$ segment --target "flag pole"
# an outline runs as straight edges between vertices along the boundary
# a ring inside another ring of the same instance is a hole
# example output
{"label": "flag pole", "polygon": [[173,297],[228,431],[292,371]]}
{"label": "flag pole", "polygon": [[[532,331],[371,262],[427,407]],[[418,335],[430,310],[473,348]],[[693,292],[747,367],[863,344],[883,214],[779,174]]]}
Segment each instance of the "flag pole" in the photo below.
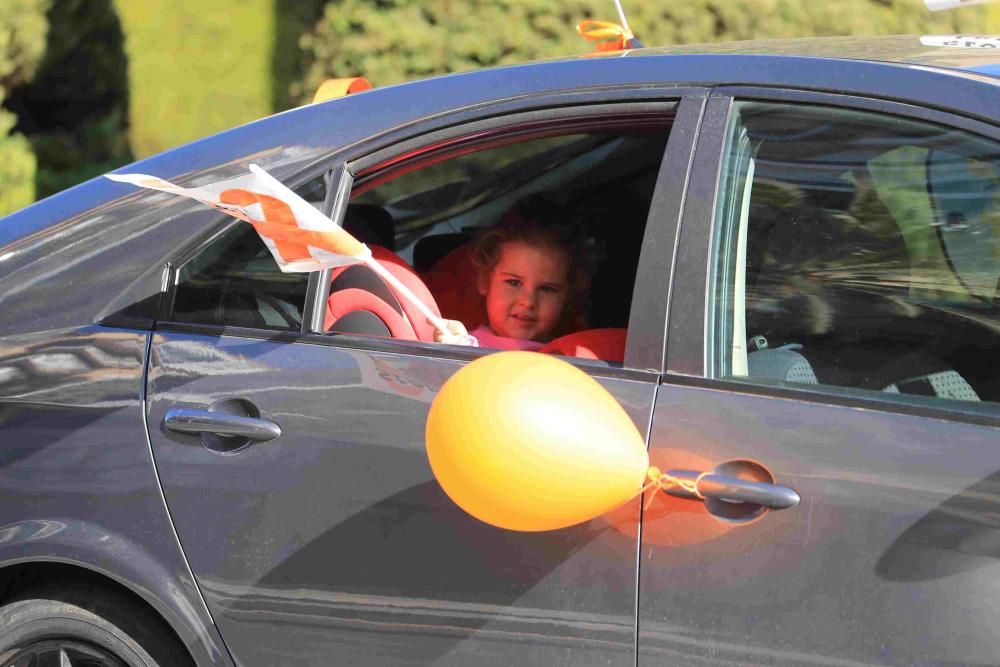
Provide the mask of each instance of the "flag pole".
{"label": "flag pole", "polygon": [[443,319],[431,311],[428,306],[405,285],[400,281],[378,261],[369,254],[363,261],[368,266],[419,309],[421,313],[425,316],[438,331],[445,335],[452,335]]}
{"label": "flag pole", "polygon": [[619,17],[621,25],[627,33],[632,34],[624,11],[620,0],[615,0],[616,7]]}

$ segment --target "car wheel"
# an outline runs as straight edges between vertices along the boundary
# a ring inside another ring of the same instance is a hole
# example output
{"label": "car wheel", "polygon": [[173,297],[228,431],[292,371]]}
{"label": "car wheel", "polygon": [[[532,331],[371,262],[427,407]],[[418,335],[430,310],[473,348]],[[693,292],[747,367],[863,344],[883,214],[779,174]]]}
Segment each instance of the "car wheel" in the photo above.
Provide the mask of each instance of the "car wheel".
{"label": "car wheel", "polygon": [[190,658],[174,638],[168,636],[163,622],[154,614],[123,595],[97,586],[71,584],[30,590],[7,601],[0,609],[0,667],[161,667],[192,664]]}

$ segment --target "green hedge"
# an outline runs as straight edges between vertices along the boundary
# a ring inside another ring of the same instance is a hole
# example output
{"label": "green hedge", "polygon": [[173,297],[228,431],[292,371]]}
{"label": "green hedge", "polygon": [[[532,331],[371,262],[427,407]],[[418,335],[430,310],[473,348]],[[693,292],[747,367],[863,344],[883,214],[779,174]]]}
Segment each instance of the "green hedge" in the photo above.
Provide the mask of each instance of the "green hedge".
{"label": "green hedge", "polygon": [[[303,79],[291,83],[292,98],[306,102],[323,78],[364,75],[377,87],[426,76],[592,51],[592,44],[578,36],[574,25],[583,18],[618,20],[612,0],[329,0],[319,22],[300,39],[307,65]],[[679,2],[624,0],[630,25],[646,45],[691,44],[714,41],[808,36],[919,33],[987,33],[1000,30],[1000,11],[995,7],[970,7],[939,13],[928,12],[919,0],[688,0]]]}
{"label": "green hedge", "polygon": [[0,216],[6,215],[35,201],[35,183],[36,161],[29,142],[22,134],[10,133],[16,119],[8,112],[0,111]]}
{"label": "green hedge", "polygon": [[[3,0],[0,4],[0,104],[4,103],[11,91],[31,80],[43,55],[48,24],[45,16],[49,0]],[[16,116],[0,107],[0,217],[31,203],[35,197],[35,181],[36,161],[29,142],[22,134],[14,131]]]}

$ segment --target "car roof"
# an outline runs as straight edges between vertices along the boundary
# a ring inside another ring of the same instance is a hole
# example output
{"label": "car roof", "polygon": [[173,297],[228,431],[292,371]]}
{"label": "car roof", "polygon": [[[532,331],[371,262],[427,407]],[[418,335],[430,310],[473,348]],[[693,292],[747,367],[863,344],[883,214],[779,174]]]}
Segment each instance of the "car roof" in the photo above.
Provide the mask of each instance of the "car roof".
{"label": "car roof", "polygon": [[743,41],[670,46],[638,49],[628,52],[630,56],[677,54],[765,55],[875,61],[964,71],[988,75],[1000,81],[1000,36],[930,35],[889,35],[860,37],[818,37]]}

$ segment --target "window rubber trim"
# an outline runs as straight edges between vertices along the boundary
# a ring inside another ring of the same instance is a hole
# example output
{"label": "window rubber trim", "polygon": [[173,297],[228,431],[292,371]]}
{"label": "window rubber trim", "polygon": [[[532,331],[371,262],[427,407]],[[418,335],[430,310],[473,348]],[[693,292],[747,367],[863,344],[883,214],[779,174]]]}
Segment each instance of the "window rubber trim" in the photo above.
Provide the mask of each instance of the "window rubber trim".
{"label": "window rubber trim", "polygon": [[875,412],[901,414],[996,428],[1000,429],[1000,404],[993,402],[966,402],[953,406],[934,397],[915,397],[928,401],[927,405],[912,402],[900,401],[899,397],[916,395],[894,394],[833,385],[790,384],[766,384],[749,380],[742,381],[688,376],[668,373],[661,376],[660,385],[667,386],[702,388],[726,392],[730,394],[767,397],[834,406],[871,410]]}

